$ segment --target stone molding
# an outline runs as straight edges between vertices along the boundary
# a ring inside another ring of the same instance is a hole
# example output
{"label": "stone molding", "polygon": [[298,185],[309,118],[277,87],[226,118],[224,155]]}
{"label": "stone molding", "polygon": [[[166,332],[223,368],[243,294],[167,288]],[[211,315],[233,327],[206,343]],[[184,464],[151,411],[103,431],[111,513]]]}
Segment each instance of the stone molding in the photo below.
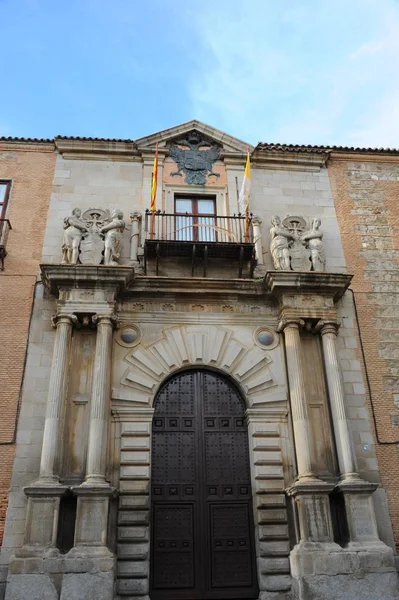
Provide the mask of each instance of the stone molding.
{"label": "stone molding", "polygon": [[[269,353],[257,346],[247,347],[234,337],[234,330],[226,327],[188,325],[164,329],[161,338],[147,347],[140,345],[129,351],[125,358],[130,365],[122,377],[119,388],[111,392],[114,400],[131,398],[135,403],[146,404],[152,402],[157,389],[163,380],[170,374],[182,368],[204,366],[213,367],[231,376],[243,391],[244,397],[248,399],[249,406],[256,405],[265,405],[278,402],[285,402],[287,398],[285,386],[280,386],[271,368],[273,362]],[[122,393],[124,388],[132,392]]]}
{"label": "stone molding", "polygon": [[265,278],[265,283],[266,289],[279,300],[283,294],[307,294],[330,296],[335,302],[341,298],[349,286],[354,275],[340,273],[310,272],[280,271],[267,271]]}
{"label": "stone molding", "polygon": [[327,151],[324,153],[294,152],[289,152],[265,151],[259,152],[255,150],[252,155],[252,165],[254,169],[259,168],[284,169],[305,171],[310,172],[319,172],[326,164],[329,154]]}
{"label": "stone molding", "polygon": [[113,288],[119,294],[123,293],[134,279],[134,270],[132,267],[116,266],[108,266],[62,265],[41,264],[40,267],[42,281],[47,290],[52,294],[59,297],[61,289],[78,289],[87,290]]}

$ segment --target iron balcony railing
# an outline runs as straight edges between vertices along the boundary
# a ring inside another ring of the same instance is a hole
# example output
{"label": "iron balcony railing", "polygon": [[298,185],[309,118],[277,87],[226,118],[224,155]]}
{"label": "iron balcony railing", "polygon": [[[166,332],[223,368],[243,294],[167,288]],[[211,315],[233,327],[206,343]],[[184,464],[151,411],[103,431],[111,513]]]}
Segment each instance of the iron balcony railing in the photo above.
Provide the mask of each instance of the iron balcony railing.
{"label": "iron balcony railing", "polygon": [[0,219],[0,270],[4,271],[4,260],[7,255],[7,251],[6,250],[8,234],[10,229],[12,229],[11,224],[9,219]]}
{"label": "iron balcony railing", "polygon": [[248,218],[244,215],[223,216],[194,214],[168,213],[157,211],[153,213],[147,209],[145,215],[145,239],[151,241],[174,242],[188,242],[230,244],[253,244],[252,213]]}

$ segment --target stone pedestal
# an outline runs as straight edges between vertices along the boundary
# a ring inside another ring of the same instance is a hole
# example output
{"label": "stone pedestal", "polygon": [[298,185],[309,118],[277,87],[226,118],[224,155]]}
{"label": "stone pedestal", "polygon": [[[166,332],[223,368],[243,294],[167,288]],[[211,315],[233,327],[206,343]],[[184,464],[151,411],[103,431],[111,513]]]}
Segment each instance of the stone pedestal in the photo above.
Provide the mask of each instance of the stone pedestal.
{"label": "stone pedestal", "polygon": [[28,498],[27,518],[26,523],[24,548],[23,549],[24,554],[29,554],[29,549],[44,549],[56,546],[59,509],[61,497],[66,493],[68,488],[62,485],[54,486],[35,485],[25,488],[24,491]]}
{"label": "stone pedestal", "polygon": [[320,480],[308,481],[303,481],[299,480],[286,490],[288,495],[294,497],[297,508],[300,533],[300,544],[305,543],[333,543],[333,530],[332,526],[329,502],[329,495],[334,488],[334,484],[330,484]]}
{"label": "stone pedestal", "polygon": [[78,497],[75,530],[74,548],[69,553],[87,554],[91,555],[93,550],[109,556],[110,552],[106,546],[107,536],[109,500],[115,493],[115,489],[110,486],[93,486],[85,484],[71,488],[73,492]]}
{"label": "stone pedestal", "polygon": [[350,539],[349,546],[355,548],[361,545],[378,545],[385,548],[386,546],[379,539],[373,501],[372,494],[377,488],[377,484],[367,482],[359,479],[360,480],[350,482],[344,481],[337,485],[337,490],[343,493],[345,502],[346,512]]}
{"label": "stone pedestal", "polygon": [[333,486],[326,483],[325,493],[321,495],[318,486],[304,485],[300,483],[287,490],[288,494],[295,496],[300,524],[301,540],[290,553],[293,600],[375,600],[379,599],[390,600],[399,598],[397,578],[392,549],[379,540],[377,530],[371,493],[376,487],[360,480],[354,484],[343,483],[338,486],[345,498],[351,542],[345,548],[333,543],[328,494]]}

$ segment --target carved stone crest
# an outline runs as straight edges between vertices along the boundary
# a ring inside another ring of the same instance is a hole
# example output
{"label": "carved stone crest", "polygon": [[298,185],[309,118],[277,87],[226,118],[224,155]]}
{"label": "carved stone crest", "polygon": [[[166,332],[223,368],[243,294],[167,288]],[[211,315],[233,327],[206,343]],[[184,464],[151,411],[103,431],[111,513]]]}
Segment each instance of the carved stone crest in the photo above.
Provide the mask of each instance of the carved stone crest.
{"label": "carved stone crest", "polygon": [[289,270],[300,271],[324,271],[326,262],[324,245],[323,240],[323,233],[320,228],[321,222],[320,218],[316,217],[312,220],[311,228],[309,229],[306,221],[303,217],[297,216],[288,216],[281,222],[280,217],[276,215],[271,218],[272,227],[270,231],[270,249],[275,269],[289,271]]}
{"label": "carved stone crest", "polygon": [[123,213],[118,210],[114,210],[111,215],[108,209],[89,208],[82,215],[80,209],[74,209],[71,216],[64,219],[63,260],[63,264],[75,264],[79,262],[84,265],[117,265],[121,249],[121,239],[125,226],[123,219]]}
{"label": "carved stone crest", "polygon": [[79,258],[81,263],[87,265],[97,265],[101,263],[103,256],[104,244],[103,237],[100,233],[100,229],[105,223],[109,221],[110,216],[108,211],[100,209],[87,209],[82,215],[82,219],[86,225],[86,233],[84,233],[80,244],[80,249]]}
{"label": "carved stone crest", "polygon": [[79,257],[82,264],[89,265],[96,265],[100,264],[103,258],[104,244],[104,237],[100,232],[101,227],[110,220],[110,216],[109,211],[98,209],[90,209],[83,212],[82,219],[86,222],[87,232],[83,236],[83,238],[80,244],[80,253]]}
{"label": "carved stone crest", "polygon": [[310,250],[304,246],[302,242],[302,235],[307,229],[307,224],[304,218],[297,216],[287,216],[282,222],[283,226],[291,233],[293,240],[290,245],[291,268],[295,271],[310,271],[312,265],[310,259]]}
{"label": "carved stone crest", "polygon": [[[186,174],[185,182],[189,184],[205,185],[207,175],[220,176],[218,173],[214,173],[212,169],[213,163],[218,159],[220,151],[218,146],[203,139],[197,132],[193,131],[187,135],[185,139],[177,141],[176,145],[170,146],[170,154],[173,159],[178,165],[178,171],[172,173],[172,176],[182,176],[182,171]],[[179,146],[185,146],[183,149]]]}

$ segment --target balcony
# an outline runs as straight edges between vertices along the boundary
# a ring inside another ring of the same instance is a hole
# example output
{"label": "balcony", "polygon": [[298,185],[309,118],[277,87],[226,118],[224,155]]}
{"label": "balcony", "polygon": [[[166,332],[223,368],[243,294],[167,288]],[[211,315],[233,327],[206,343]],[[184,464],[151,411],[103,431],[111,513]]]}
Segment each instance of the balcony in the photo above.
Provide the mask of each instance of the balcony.
{"label": "balcony", "polygon": [[9,219],[0,219],[0,270],[4,272],[4,260],[7,255],[6,247],[9,230],[12,230],[11,224]]}
{"label": "balcony", "polygon": [[230,267],[235,263],[238,279],[246,276],[252,278],[256,263],[254,238],[251,214],[248,219],[243,215],[225,216],[195,215],[191,214],[156,212],[146,210],[144,228],[145,235],[144,250],[144,270],[147,275],[148,262],[155,259],[155,274],[159,275],[161,262],[171,258],[188,260],[191,265],[191,277],[199,276],[199,269],[203,277],[207,277],[209,267],[214,260],[225,261],[224,265]]}

